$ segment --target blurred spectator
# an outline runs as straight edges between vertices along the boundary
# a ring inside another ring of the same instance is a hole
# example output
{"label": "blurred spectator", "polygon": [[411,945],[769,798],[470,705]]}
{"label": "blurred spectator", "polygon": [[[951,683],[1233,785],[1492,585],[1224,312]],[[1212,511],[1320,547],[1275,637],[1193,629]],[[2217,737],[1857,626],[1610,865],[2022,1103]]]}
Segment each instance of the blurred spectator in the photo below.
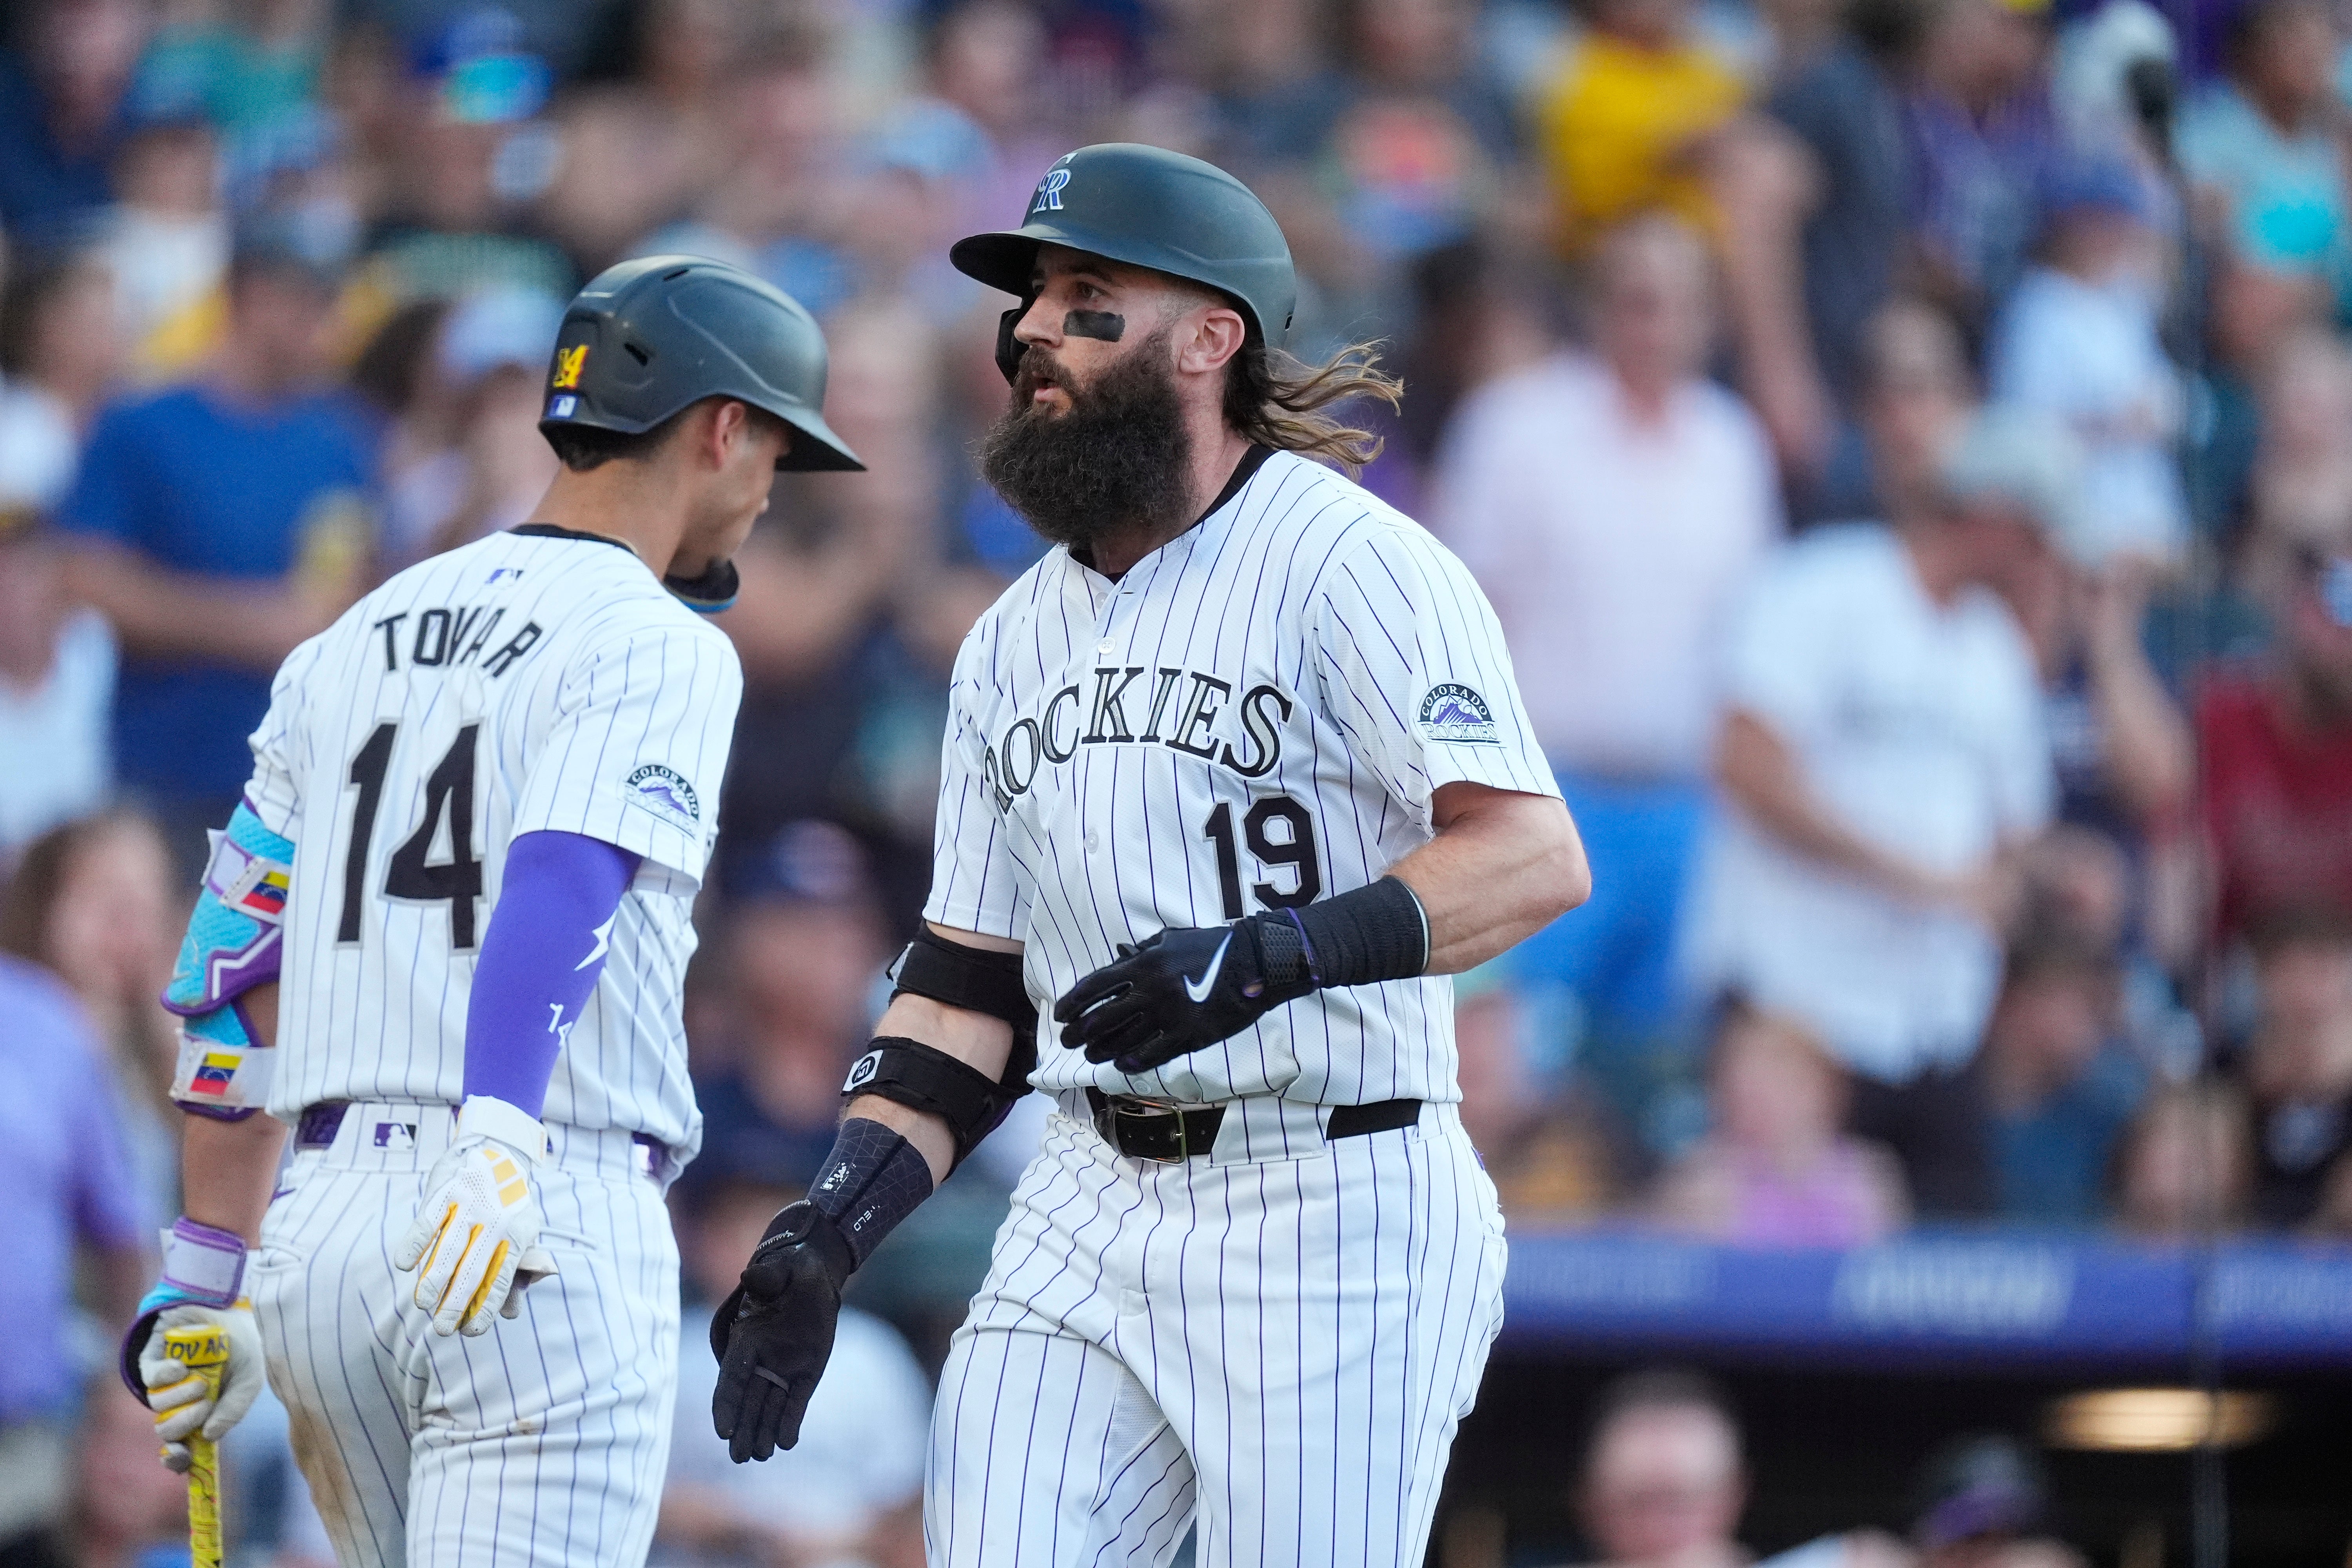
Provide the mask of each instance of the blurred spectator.
{"label": "blurred spectator", "polygon": [[1973,324],[2016,283],[2036,229],[2036,200],[2056,150],[2057,132],[2046,88],[2049,0],[1950,0],[1933,10],[1921,42],[1906,110],[1914,194],[1914,233],[1919,278],[1940,301]]}
{"label": "blurred spectator", "polygon": [[318,101],[329,43],[331,0],[249,0],[221,13],[210,7],[170,7],[141,64],[133,96],[137,110],[144,119],[202,119],[216,129],[224,144],[226,182],[248,198],[261,195],[271,174],[314,158],[332,133]]}
{"label": "blurred spectator", "polygon": [[[2290,449],[2277,447],[2271,431],[2279,421],[2290,418],[2282,375],[2291,346],[2308,336],[2332,342],[2325,328],[2326,290],[2314,280],[2285,276],[2224,254],[2212,256],[2203,303],[2206,314],[2205,353],[2197,396],[2205,405],[2187,453],[2191,500],[2199,528],[2209,537],[2228,542],[2243,528],[2260,498],[2252,493],[2256,464],[2292,463],[2300,473],[2317,473],[2302,441]],[[2323,426],[2327,417],[2325,405],[2310,410],[2310,420]]]}
{"label": "blurred spectator", "polygon": [[1912,1533],[1919,1568],[2087,1568],[2081,1555],[2064,1543],[2036,1533],[2047,1506],[2047,1489],[2040,1464],[2019,1442],[2000,1435],[1957,1438],[1930,1457],[1921,1479]]}
{"label": "blurred spectator", "polygon": [[142,0],[27,0],[8,16],[11,49],[0,54],[0,224],[13,236],[39,232],[57,239],[77,216],[107,203],[109,163],[121,128],[123,101],[150,26],[151,7]]}
{"label": "blurred spectator", "polygon": [[491,289],[456,304],[443,322],[423,397],[437,399],[449,445],[424,460],[401,534],[391,534],[389,508],[383,552],[390,565],[436,553],[528,521],[554,478],[559,464],[537,425],[543,407],[541,384],[565,307],[552,297],[515,289]]}
{"label": "blurred spectator", "polygon": [[1840,19],[1841,7],[1816,0],[1784,1],[1778,12],[1796,15],[1804,35],[1791,40],[1786,25],[1779,80],[1764,108],[1800,140],[1813,162],[1816,184],[1803,216],[1801,255],[1792,260],[1819,373],[1840,405],[1853,410],[1863,393],[1865,336],[1872,319],[1889,297],[1906,231],[1909,177],[1899,98],[1886,61]]}
{"label": "blurred spectator", "polygon": [[73,484],[81,437],[118,367],[111,279],[89,252],[21,256],[0,289],[0,755],[43,759],[40,767],[16,766],[0,784],[0,865],[37,834],[98,806],[110,789],[110,726],[117,674],[116,645],[102,616],[75,605],[66,591],[56,536],[42,522]]}
{"label": "blurred spectator", "polygon": [[2233,1084],[2210,1078],[2158,1089],[2148,1099],[2125,1142],[2116,1163],[2116,1218],[2127,1232],[2148,1240],[2181,1242],[2228,1232],[2245,1223],[2253,1183],[2254,1157],[2244,1097]]}
{"label": "blurred spectator", "polygon": [[1704,1375],[1675,1369],[1633,1373],[1607,1386],[1599,1398],[1576,1498],[1578,1511],[1597,1563],[1615,1568],[1740,1568],[1749,1558],[1735,1535],[1748,1493],[1739,1426],[1723,1394]]}
{"label": "blurred spectator", "polygon": [[1473,46],[1478,6],[1467,0],[1348,0],[1339,7],[1343,72],[1330,97],[1330,119],[1312,143],[1294,150],[1310,159],[1349,235],[1375,265],[1387,268],[1465,237],[1494,199],[1502,170],[1516,153],[1516,132],[1507,95],[1486,74]]}
{"label": "blurred spectator", "polygon": [[1557,350],[1560,292],[1539,265],[1481,238],[1439,248],[1420,258],[1410,269],[1413,327],[1396,353],[1399,374],[1414,390],[1396,416],[1397,434],[1361,481],[1410,514],[1442,525],[1444,500],[1427,490],[1436,483],[1434,465],[1467,395],[1496,378],[1532,368]]}
{"label": "blurred spectator", "polygon": [[577,283],[574,265],[554,244],[517,232],[525,205],[543,192],[561,158],[561,142],[535,120],[549,95],[547,63],[526,48],[513,14],[485,6],[446,19],[405,54],[407,73],[389,96],[383,213],[366,240],[370,257],[358,279],[363,294],[394,306],[422,296],[458,297],[493,287],[518,288],[568,299]]}
{"label": "blurred spectator", "polygon": [[2299,552],[2311,550],[2352,554],[2352,348],[2323,328],[2306,327],[2289,337],[2270,357],[2260,395],[2259,441],[2249,477],[2249,527],[2239,567],[2250,591],[2263,602],[2276,603],[2291,593]]}
{"label": "blurred spectator", "polygon": [[90,816],[52,829],[29,844],[0,898],[0,951],[44,966],[68,985],[105,1048],[101,1061],[113,1092],[139,1200],[156,1213],[175,1213],[179,1203],[178,1156],[182,1115],[167,1096],[179,1049],[176,1024],[158,1002],[177,954],[186,902],[175,892],[171,858],[152,822],[133,811],[119,810]]}
{"label": "blurred spectator", "polygon": [[1615,1152],[1589,1105],[1549,1091],[1528,1049],[1529,1011],[1512,986],[1507,959],[1483,966],[1455,979],[1455,1037],[1463,1121],[1511,1220],[1557,1221],[1591,1215],[1612,1195]]}
{"label": "blurred spectator", "polygon": [[1661,205],[1703,231],[1713,226],[1703,167],[1708,137],[1733,121],[1747,92],[1735,70],[1699,40],[1692,23],[1690,0],[1592,0],[1589,26],[1543,88],[1538,110],[1538,150],[1551,188],[1560,244],[1571,254],[1584,252],[1612,225]]}
{"label": "blurred spectator", "polygon": [[225,324],[220,286],[230,258],[231,235],[212,129],[201,121],[170,121],[140,129],[131,136],[115,160],[116,203],[99,221],[100,252],[113,277],[116,313],[138,376],[142,381],[158,381],[184,375],[215,347]]}
{"label": "blurred spectator", "polygon": [[1898,295],[1870,318],[1864,331],[1859,426],[1843,433],[1828,474],[1811,499],[1818,521],[1844,521],[1861,517],[1905,515],[1920,508],[1937,489],[1944,457],[1976,406],[1975,389],[1965,346],[1949,314],[1922,300]]}
{"label": "blurred spectator", "polygon": [[[744,843],[764,840],[802,817],[826,817],[854,825],[879,859],[874,869],[896,926],[910,921],[929,879],[931,814],[936,805],[938,738],[928,731],[943,721],[945,680],[963,633],[1002,589],[1003,577],[950,558],[940,429],[943,422],[939,334],[917,310],[877,300],[838,314],[828,325],[832,371],[827,401],[830,423],[869,465],[864,476],[797,476],[779,482],[776,505],[737,558],[745,587],[741,603],[721,623],[743,659],[747,685],[722,815]],[[995,398],[1006,395],[993,369]]]}
{"label": "blurred spectator", "polygon": [[2278,620],[2276,647],[2265,668],[2216,676],[2206,685],[2198,710],[2203,822],[2215,899],[2214,934],[2226,943],[2267,914],[2324,909],[2352,916],[2352,554],[2324,554],[2302,551]]}
{"label": "blurred spectator", "polygon": [[2159,238],[2137,171],[2117,160],[2084,159],[2062,164],[2048,184],[2042,262],[2029,269],[1998,316],[1990,357],[1990,395],[1998,401],[2049,416],[2069,429],[2085,448],[2084,510],[2098,525],[2081,552],[2086,563],[2128,556],[2151,563],[2168,563],[2187,543],[2187,508],[2173,446],[2186,411],[2180,378],[2159,342],[2158,318],[2165,276]]}
{"label": "blurred spectator", "polygon": [[632,240],[687,210],[696,194],[719,180],[727,160],[722,83],[744,40],[751,9],[730,0],[648,0],[635,6],[631,40],[636,68],[626,78],[588,84],[567,94],[553,116],[562,153],[538,210],[583,277],[592,276],[625,255]]}
{"label": "blurred spectator", "polygon": [[2107,837],[2139,861],[2152,843],[2176,828],[2195,788],[2196,756],[2189,727],[2150,662],[2142,633],[2153,575],[2144,562],[2126,553],[2094,553],[2072,536],[2010,578],[2005,594],[2034,648],[2042,677],[2059,786],[2060,817]]}
{"label": "blurred spectator", "polygon": [[1654,215],[1610,234],[1597,251],[1593,355],[1564,354],[1490,382],[1465,399],[1434,477],[1433,524],[1488,590],[1525,689],[1537,736],[1555,767],[1596,869],[1594,901],[1524,945],[1516,962],[1522,975],[1557,978],[1579,994],[1596,1040],[1620,1053],[1650,1051],[1683,1020],[1673,952],[1693,858],[1707,815],[1705,773],[1717,709],[1710,637],[1780,531],[1776,483],[1762,433],[1741,403],[1702,377],[1713,325],[1708,258],[1695,235],[1676,219]]}
{"label": "blurred spectator", "polygon": [[80,441],[121,367],[112,279],[98,255],[85,248],[19,256],[0,291],[0,506],[26,507],[46,514],[55,509],[73,483]]}
{"label": "blurred spectator", "polygon": [[2253,1033],[2241,1054],[2242,1079],[2252,1097],[2257,1137],[2253,1215],[2259,1222],[2278,1226],[2296,1226],[2310,1219],[2321,1205],[2329,1167],[2352,1148],[2352,931],[2340,913],[2273,916],[2252,931],[2257,1014]]}
{"label": "blurred spectator", "polygon": [[940,7],[923,39],[930,98],[918,100],[901,111],[900,132],[927,121],[929,133],[956,150],[950,155],[964,171],[955,183],[959,232],[992,228],[1024,207],[1043,171],[1066,149],[1039,76],[1048,51],[1039,9],[1007,0],[964,0]]}
{"label": "blurred spectator", "polygon": [[173,1559],[187,1563],[187,1482],[157,1463],[152,1414],[126,1393],[113,1376],[92,1380],[74,1456],[78,1503],[75,1531],[78,1568],[163,1568]]}
{"label": "blurred spectator", "polygon": [[2334,296],[2352,283],[2352,231],[2347,231],[2344,155],[2334,123],[2336,37],[2326,0],[2248,0],[2229,14],[2228,80],[2215,85],[2183,115],[2177,140],[2181,163],[2192,184],[2201,226],[2231,253],[2263,270],[2311,279]]}
{"label": "blurred spectator", "polygon": [[875,1015],[873,989],[887,954],[863,852],[844,828],[810,819],[790,825],[764,847],[739,853],[729,864],[725,884],[732,905],[727,928],[728,964],[738,1012],[732,1058],[725,1072],[700,1079],[696,1096],[704,1114],[703,1159],[713,1169],[759,1169],[802,1186],[813,1182],[834,1139],[843,1079],[867,1036]]}
{"label": "blurred spectator", "polygon": [[347,398],[321,388],[334,278],[291,228],[273,223],[245,237],[230,277],[229,331],[199,380],[112,405],[97,422],[77,486],[59,507],[59,521],[76,544],[70,575],[76,592],[108,616],[125,648],[113,732],[118,778],[159,813],[176,854],[191,864],[203,851],[202,831],[225,822],[252,767],[244,739],[266,710],[270,677],[293,646],[328,624],[359,593],[371,533],[363,496],[373,470],[369,439]]}
{"label": "blurred spectator", "polygon": [[2047,432],[1980,416],[1946,466],[1942,496],[1916,498],[1891,524],[1816,531],[1773,563],[1734,626],[1717,771],[1732,804],[1713,847],[1692,942],[1697,977],[1713,990],[1740,990],[1762,1008],[1802,1019],[1856,1075],[1853,1130],[1894,1147],[1924,1215],[1981,1215],[1994,1201],[1980,1095],[1967,1069],[1994,998],[2015,853],[2047,820],[2053,785],[2030,649],[1992,587],[2065,529],[2073,498]]}
{"label": "blurred spectator", "polygon": [[[76,1410],[85,1393],[70,1345],[78,1249],[87,1249],[98,1289],[94,1304],[110,1335],[126,1326],[144,1285],[149,1237],[161,1215],[142,1207],[126,1167],[117,1119],[99,1045],[68,990],[47,973],[14,957],[0,956],[0,1069],[12,1091],[0,1100],[0,1147],[9,1150],[13,1178],[8,1203],[0,1206],[0,1324],[13,1351],[0,1364],[0,1560],[46,1564],[97,1559],[69,1557],[59,1533],[71,1492],[68,1449]],[[151,1418],[108,1380],[97,1403],[136,1413],[143,1466],[156,1472]]]}
{"label": "blurred spectator", "polygon": [[2116,1035],[2119,1005],[2117,967],[2110,952],[2070,931],[2045,927],[2025,932],[2011,948],[2001,994],[1989,1023],[1979,1061],[1990,1111],[2000,1215],[2004,1220],[2038,1225],[2087,1226],[2104,1217],[2107,1169],[2144,1092],[2147,1074]]}
{"label": "blurred spectator", "polygon": [[885,1568],[921,1562],[919,1501],[931,1402],[925,1373],[895,1330],[852,1306],[843,1310],[824,1377],[812,1398],[797,1445],[758,1468],[730,1462],[726,1443],[712,1434],[710,1408],[718,1365],[707,1352],[712,1302],[725,1299],[776,1211],[799,1194],[793,1186],[745,1175],[740,1166],[709,1184],[686,1218],[682,1253],[690,1289],[703,1300],[684,1312],[675,1426],[652,1563],[663,1568],[766,1568],[776,1563]]}
{"label": "blurred spectator", "polygon": [[116,679],[116,655],[112,637],[97,613],[75,606],[65,593],[58,546],[29,509],[0,500],[0,756],[39,760],[38,765],[18,765],[0,773],[0,868],[36,836],[99,806],[110,791],[109,725]]}
{"label": "blurred spectator", "polygon": [[1868,1245],[1903,1228],[1909,1208],[1900,1172],[1886,1150],[1839,1131],[1849,1095],[1849,1076],[1802,1025],[1734,1003],[1725,1008],[1712,1063],[1712,1127],[1706,1138],[1666,1173],[1654,1200],[1657,1218],[1673,1228],[1737,1246],[1844,1247]]}

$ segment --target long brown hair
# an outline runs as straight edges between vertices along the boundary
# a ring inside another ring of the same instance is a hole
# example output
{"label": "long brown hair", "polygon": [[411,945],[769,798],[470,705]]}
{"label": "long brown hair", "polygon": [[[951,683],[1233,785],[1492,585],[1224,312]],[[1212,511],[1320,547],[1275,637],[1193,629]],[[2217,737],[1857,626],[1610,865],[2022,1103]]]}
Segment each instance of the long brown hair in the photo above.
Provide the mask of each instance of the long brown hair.
{"label": "long brown hair", "polygon": [[1360,398],[1381,402],[1394,411],[1401,404],[1403,384],[1378,367],[1380,343],[1368,341],[1350,343],[1319,366],[1309,365],[1281,349],[1269,349],[1254,335],[1230,363],[1223,398],[1224,421],[1239,435],[1252,442],[1336,464],[1352,478],[1381,454],[1385,440],[1372,432],[1349,424],[1330,410]]}

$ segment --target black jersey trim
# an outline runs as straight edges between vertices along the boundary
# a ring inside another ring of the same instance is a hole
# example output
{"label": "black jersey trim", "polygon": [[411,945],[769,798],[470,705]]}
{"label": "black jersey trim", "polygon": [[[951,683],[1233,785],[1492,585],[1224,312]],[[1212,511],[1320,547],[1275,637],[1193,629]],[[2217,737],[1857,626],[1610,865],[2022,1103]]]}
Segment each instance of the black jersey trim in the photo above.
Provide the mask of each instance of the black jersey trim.
{"label": "black jersey trim", "polygon": [[1195,521],[1194,526],[1213,516],[1234,499],[1274,454],[1274,449],[1263,444],[1253,443],[1238,463],[1223,489]]}
{"label": "black jersey trim", "polygon": [[[1275,453],[1275,448],[1254,442],[1239,460],[1223,488],[1194,521],[1158,548],[1162,548],[1192,531],[1232,501]],[[1093,562],[1091,551],[1081,547],[1072,547],[1070,557],[1090,570],[1100,572]]]}
{"label": "black jersey trim", "polygon": [[506,531],[517,535],[570,540],[600,543],[621,549],[634,556],[637,552],[625,542],[602,534],[568,529],[549,522],[526,522]]}

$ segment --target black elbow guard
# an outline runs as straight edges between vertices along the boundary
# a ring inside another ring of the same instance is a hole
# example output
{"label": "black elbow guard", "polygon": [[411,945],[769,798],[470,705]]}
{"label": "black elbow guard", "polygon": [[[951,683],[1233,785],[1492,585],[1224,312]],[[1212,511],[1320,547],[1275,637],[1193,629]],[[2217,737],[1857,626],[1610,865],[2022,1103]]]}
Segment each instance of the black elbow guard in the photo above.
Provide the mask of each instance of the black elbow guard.
{"label": "black elbow guard", "polygon": [[940,1118],[948,1124],[955,1142],[955,1164],[960,1165],[976,1145],[1004,1119],[1013,1105],[1029,1091],[1027,1078],[1034,1064],[1034,1035],[1025,1048],[1019,1037],[1003,1079],[996,1081],[957,1058],[908,1037],[878,1037],[853,1066],[842,1089],[845,1098],[871,1094]]}
{"label": "black elbow guard", "polygon": [[1038,1016],[1035,1004],[1025,990],[1022,954],[984,951],[942,938],[926,925],[904,952],[891,972],[896,985],[892,994],[912,994],[946,1005],[1001,1018],[1013,1028],[1016,1060],[1025,1048],[1034,1055]]}

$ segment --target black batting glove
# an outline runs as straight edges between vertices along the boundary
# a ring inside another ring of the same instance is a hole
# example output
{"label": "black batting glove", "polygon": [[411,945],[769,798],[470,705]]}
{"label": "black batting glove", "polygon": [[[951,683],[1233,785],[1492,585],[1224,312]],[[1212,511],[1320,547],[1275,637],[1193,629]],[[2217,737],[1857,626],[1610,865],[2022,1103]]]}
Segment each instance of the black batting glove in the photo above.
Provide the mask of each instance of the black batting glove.
{"label": "black batting glove", "polygon": [[1241,1032],[1276,1006],[1307,994],[1318,987],[1298,927],[1286,910],[1215,927],[1166,929],[1136,946],[1119,945],[1117,959],[1084,978],[1059,1000],[1054,1011],[1065,1047],[1083,1050],[1090,1063],[1111,1062],[1122,1074],[1140,1074]]}
{"label": "black batting glove", "polygon": [[719,1306],[710,1323],[710,1343],[720,1367],[711,1407],[717,1436],[728,1440],[732,1461],[766,1460],[778,1449],[794,1447],[811,1396],[826,1365],[836,1331],[842,1286],[854,1267],[850,1248],[831,1219],[803,1200],[779,1211],[744,1270],[738,1287]]}

